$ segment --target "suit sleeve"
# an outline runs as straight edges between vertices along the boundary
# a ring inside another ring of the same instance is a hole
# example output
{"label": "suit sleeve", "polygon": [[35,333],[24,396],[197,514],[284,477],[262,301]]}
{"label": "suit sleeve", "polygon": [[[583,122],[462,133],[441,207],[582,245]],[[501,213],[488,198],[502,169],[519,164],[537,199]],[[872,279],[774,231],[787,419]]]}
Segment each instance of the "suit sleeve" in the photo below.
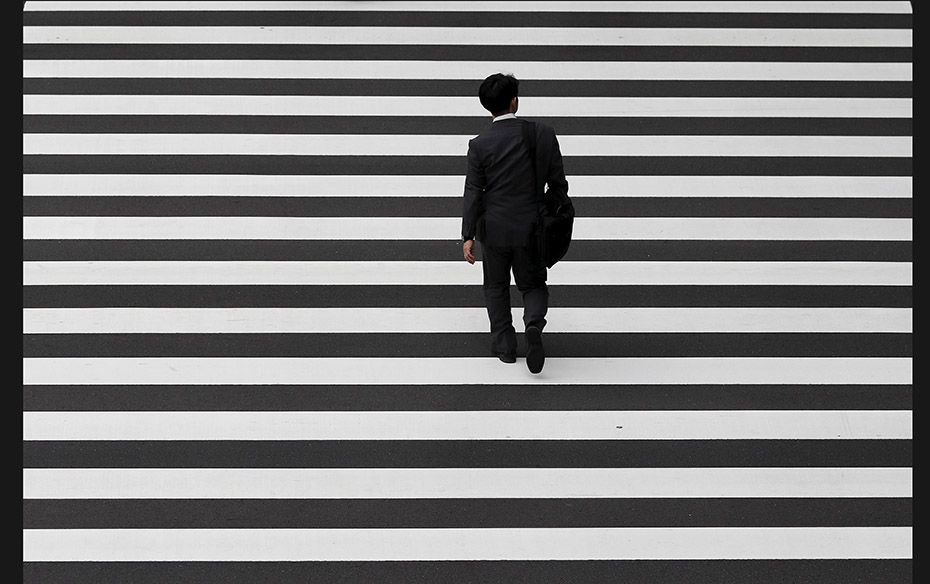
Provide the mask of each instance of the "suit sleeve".
{"label": "suit sleeve", "polygon": [[550,128],[547,128],[551,150],[551,154],[549,158],[549,164],[546,175],[546,182],[548,186],[547,195],[557,197],[557,200],[564,201],[568,195],[568,183],[564,171],[562,157],[557,138],[554,131]]}
{"label": "suit sleeve", "polygon": [[467,169],[465,181],[463,207],[462,236],[463,240],[475,239],[477,222],[483,210],[483,199],[486,182],[486,177],[483,169],[480,164],[480,157],[474,143],[470,140],[467,157]]}

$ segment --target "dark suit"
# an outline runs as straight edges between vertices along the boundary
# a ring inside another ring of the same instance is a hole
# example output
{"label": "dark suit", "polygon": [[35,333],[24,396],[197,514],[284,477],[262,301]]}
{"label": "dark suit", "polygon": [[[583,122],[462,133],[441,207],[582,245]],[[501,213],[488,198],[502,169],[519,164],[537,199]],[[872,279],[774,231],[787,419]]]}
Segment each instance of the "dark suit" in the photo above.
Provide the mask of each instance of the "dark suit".
{"label": "dark suit", "polygon": [[[524,301],[524,324],[544,328],[548,302],[545,266],[540,258],[536,242],[536,232],[541,202],[536,191],[532,164],[523,136],[524,121],[516,118],[495,121],[477,137],[469,141],[467,174],[465,182],[462,233],[463,240],[476,239],[481,242],[484,292],[490,323],[493,353],[514,353],[516,348],[515,332],[512,323],[509,288],[511,268]],[[537,164],[550,189],[566,193],[568,189],[557,139],[553,128],[536,122]]]}

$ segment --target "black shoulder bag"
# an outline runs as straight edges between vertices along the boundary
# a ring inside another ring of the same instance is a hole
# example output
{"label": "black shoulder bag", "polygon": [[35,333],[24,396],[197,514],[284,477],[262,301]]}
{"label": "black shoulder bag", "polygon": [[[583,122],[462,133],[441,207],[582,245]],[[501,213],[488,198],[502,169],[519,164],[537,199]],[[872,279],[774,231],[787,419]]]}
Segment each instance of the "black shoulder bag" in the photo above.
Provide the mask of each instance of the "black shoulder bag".
{"label": "black shoulder bag", "polygon": [[[539,218],[536,236],[540,255],[548,269],[564,257],[570,245],[575,212],[572,204],[566,193],[561,193],[557,195],[550,190],[544,191],[546,176],[541,175],[537,164],[536,147],[536,123],[525,121],[522,128],[524,140],[528,148],[535,179],[535,189],[542,203],[539,207]],[[543,168],[548,169],[548,163]]]}

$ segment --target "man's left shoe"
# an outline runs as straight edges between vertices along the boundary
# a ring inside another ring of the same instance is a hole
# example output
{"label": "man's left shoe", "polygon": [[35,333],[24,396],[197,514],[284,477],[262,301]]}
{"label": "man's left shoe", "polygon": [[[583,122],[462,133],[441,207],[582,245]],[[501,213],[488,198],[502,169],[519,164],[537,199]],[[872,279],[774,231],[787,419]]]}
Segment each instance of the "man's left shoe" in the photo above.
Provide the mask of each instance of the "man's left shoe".
{"label": "man's left shoe", "polygon": [[540,373],[544,366],[545,356],[541,338],[541,331],[538,327],[531,325],[526,328],[525,335],[527,343],[526,363],[528,368],[531,373],[536,374]]}

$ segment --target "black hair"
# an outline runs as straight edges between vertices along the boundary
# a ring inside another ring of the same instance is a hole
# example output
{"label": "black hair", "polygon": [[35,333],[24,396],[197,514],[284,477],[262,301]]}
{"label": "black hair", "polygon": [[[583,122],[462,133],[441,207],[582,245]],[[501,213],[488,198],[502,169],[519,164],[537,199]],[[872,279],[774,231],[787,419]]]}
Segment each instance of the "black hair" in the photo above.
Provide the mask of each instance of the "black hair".
{"label": "black hair", "polygon": [[496,115],[508,110],[510,103],[513,98],[518,96],[518,91],[519,81],[512,75],[508,75],[500,73],[496,73],[486,78],[482,83],[478,92],[479,99],[483,107],[488,110],[491,114]]}

